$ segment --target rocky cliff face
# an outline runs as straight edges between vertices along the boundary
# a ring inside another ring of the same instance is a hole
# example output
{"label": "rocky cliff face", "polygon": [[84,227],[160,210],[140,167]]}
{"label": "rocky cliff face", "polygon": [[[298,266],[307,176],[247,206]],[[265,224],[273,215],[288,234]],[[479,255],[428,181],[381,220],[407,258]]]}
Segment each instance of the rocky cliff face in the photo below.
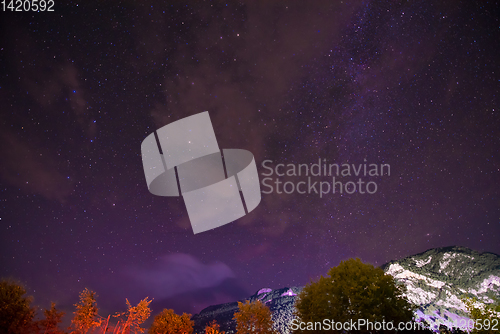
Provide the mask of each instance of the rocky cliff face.
{"label": "rocky cliff face", "polygon": [[[259,300],[266,304],[271,309],[274,327],[282,333],[289,333],[288,327],[293,318],[293,312],[295,297],[300,291],[301,287],[294,287],[290,288],[275,289],[265,288],[261,289],[247,299],[251,302]],[[192,317],[195,323],[194,330],[195,333],[203,333],[206,324],[215,319],[222,329],[228,334],[236,332],[236,324],[233,319],[234,313],[238,311],[238,306],[237,302],[211,306],[203,310],[198,314]]]}
{"label": "rocky cliff face", "polygon": [[[396,281],[404,285],[408,299],[419,306],[415,318],[426,321],[437,329],[441,323],[452,327],[456,327],[467,318],[465,306],[461,300],[465,295],[474,296],[483,302],[491,302],[491,296],[500,293],[500,256],[490,253],[479,253],[464,247],[448,247],[434,249],[385,264],[382,268],[386,273],[395,277]],[[268,288],[261,289],[247,299],[251,301],[260,300],[266,304],[273,313],[273,320],[275,328],[281,333],[286,334],[290,332],[289,325],[293,317],[293,307],[296,296],[300,291],[302,287],[292,287],[273,290]],[[203,333],[204,326],[215,319],[227,333],[234,333],[236,324],[232,318],[238,307],[237,302],[211,306],[192,317],[195,322],[195,333]]]}
{"label": "rocky cliff face", "polygon": [[460,300],[465,296],[474,296],[484,303],[492,302],[491,297],[500,291],[500,256],[490,253],[479,253],[463,247],[448,247],[446,248],[432,249],[420,254],[415,255],[396,261],[392,261],[382,267],[386,273],[394,276],[397,281],[405,285],[407,290],[406,295],[410,301],[420,306],[416,316],[432,324],[444,323],[453,325],[462,322],[467,319],[465,304]]}

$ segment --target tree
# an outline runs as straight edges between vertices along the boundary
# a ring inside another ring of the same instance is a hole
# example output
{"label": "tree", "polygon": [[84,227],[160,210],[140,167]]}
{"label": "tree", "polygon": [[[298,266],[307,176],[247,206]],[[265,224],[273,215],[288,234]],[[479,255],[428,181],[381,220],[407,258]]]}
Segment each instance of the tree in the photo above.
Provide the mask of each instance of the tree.
{"label": "tree", "polygon": [[238,302],[239,311],[234,314],[234,318],[237,324],[237,333],[242,334],[246,334],[261,333],[265,334],[270,333],[275,333],[272,327],[273,325],[271,318],[271,312],[268,307],[259,300],[257,300],[251,303],[247,300],[245,304]]}
{"label": "tree", "polygon": [[477,298],[464,298],[463,301],[471,317],[474,321],[474,328],[472,328],[471,334],[489,334],[498,333],[498,329],[500,328],[500,300],[496,297],[493,303],[485,304],[478,304]]}
{"label": "tree", "polygon": [[220,331],[220,325],[214,320],[213,319],[205,328],[205,334],[225,334],[225,331]]}
{"label": "tree", "polygon": [[127,319],[123,324],[119,332],[121,333],[132,332],[138,333],[142,333],[146,330],[139,326],[144,323],[149,317],[151,312],[149,305],[153,300],[148,300],[148,297],[147,297],[141,301],[135,306],[133,308],[127,298],[126,300],[127,308],[128,308],[127,312],[119,313],[114,317],[118,317],[127,315]]}
{"label": "tree", "polygon": [[[304,287],[296,300],[296,314],[301,322],[322,322],[325,318],[337,322],[356,322],[360,319],[372,322],[392,322],[395,327],[400,322],[412,321],[415,308],[404,296],[402,288],[398,286],[392,276],[384,274],[384,271],[369,264],[362,263],[360,259],[349,259],[330,269],[327,277],[321,276],[317,282],[312,282]],[[366,328],[358,328],[362,330]]]}
{"label": "tree", "polygon": [[50,310],[44,310],[45,319],[39,320],[39,324],[42,334],[59,334],[63,332],[58,329],[58,325],[62,322],[62,318],[66,312],[60,312],[55,308],[55,303],[51,303],[51,307]]}
{"label": "tree", "polygon": [[77,304],[75,304],[76,308],[72,322],[72,326],[74,329],[73,333],[84,334],[90,330],[101,325],[101,321],[98,317],[98,309],[96,303],[97,294],[89,289],[85,288],[80,294],[80,302]]}
{"label": "tree", "polygon": [[177,315],[172,309],[164,309],[161,313],[156,316],[153,323],[149,329],[149,334],[190,334],[193,332],[193,328],[194,322],[190,320],[191,316],[190,314],[183,313],[182,316]]}
{"label": "tree", "polygon": [[35,314],[35,310],[30,305],[33,298],[25,296],[26,292],[25,288],[20,284],[4,280],[0,282],[0,333],[7,333],[12,334],[23,333],[23,334],[31,332],[34,328],[34,324],[33,319]]}

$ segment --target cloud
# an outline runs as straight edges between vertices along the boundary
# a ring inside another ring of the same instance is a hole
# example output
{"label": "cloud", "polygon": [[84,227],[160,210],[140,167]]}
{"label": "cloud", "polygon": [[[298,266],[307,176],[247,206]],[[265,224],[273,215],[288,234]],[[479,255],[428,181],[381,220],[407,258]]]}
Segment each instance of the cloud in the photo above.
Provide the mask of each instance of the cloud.
{"label": "cloud", "polygon": [[9,41],[5,49],[8,56],[7,65],[12,68],[12,74],[19,76],[19,84],[9,88],[20,99],[36,103],[37,113],[43,113],[47,117],[61,117],[65,110],[69,110],[77,125],[90,137],[95,136],[96,132],[95,125],[89,112],[89,104],[85,97],[87,95],[81,69],[74,62],[67,51],[47,48],[21,25],[14,21],[9,21],[8,26],[17,31],[19,38]]}
{"label": "cloud", "polygon": [[[282,113],[281,107],[286,103],[289,91],[295,82],[307,73],[307,69],[298,64],[317,61],[313,57],[318,53],[318,49],[331,47],[322,45],[325,39],[334,44],[340,40],[342,24],[350,18],[357,5],[332,5],[328,3],[307,4],[300,2],[275,4],[263,1],[250,3],[238,9],[247,17],[245,25],[231,18],[232,9],[228,7],[206,7],[199,10],[203,23],[191,28],[194,39],[187,46],[182,43],[174,43],[166,48],[175,50],[169,58],[171,69],[160,89],[166,94],[165,106],[155,106],[150,112],[157,127],[187,116],[208,110],[215,127],[225,129],[217,134],[220,144],[226,142],[240,148],[250,149],[257,157],[264,151],[264,138],[275,131],[274,122]],[[257,130],[248,124],[261,124]],[[318,19],[317,12],[326,14]],[[217,20],[212,17],[217,10]]]}
{"label": "cloud", "polygon": [[62,201],[71,193],[73,187],[71,182],[58,171],[58,162],[53,158],[48,150],[37,147],[28,143],[15,134],[2,128],[0,134],[0,141],[3,143],[0,149],[0,155],[3,161],[0,170],[0,176],[5,182],[20,188],[27,192],[40,194],[46,198]]}
{"label": "cloud", "polygon": [[[152,106],[150,113],[157,128],[182,118],[204,111],[209,111],[220,147],[246,149],[252,152],[257,162],[274,155],[268,147],[282,145],[287,136],[293,141],[297,130],[302,124],[302,119],[289,112],[287,104],[298,82],[307,77],[312,65],[320,61],[317,55],[341,42],[343,26],[362,3],[334,4],[327,2],[310,3],[300,2],[272,3],[265,1],[256,1],[234,9],[230,7],[236,5],[205,7],[199,11],[203,23],[189,27],[193,38],[189,43],[176,43],[170,47],[168,74],[159,88],[165,96],[165,101]],[[262,203],[259,210],[273,211],[269,219],[257,221],[250,215],[238,221],[247,228],[262,231],[267,235],[280,235],[286,230],[294,211],[282,214],[279,226],[274,218],[277,211],[283,212],[282,207],[289,204],[287,198],[282,196],[273,203]],[[236,10],[246,17],[243,24],[231,16]],[[272,142],[278,131],[282,140],[274,146]]]}
{"label": "cloud", "polygon": [[230,278],[234,278],[234,273],[228,266],[223,263],[202,264],[197,258],[187,254],[180,253],[165,256],[159,259],[152,268],[147,268],[135,267],[127,270],[127,275],[132,278],[136,286],[154,298],[161,299],[199,289],[203,289],[213,287],[218,285],[225,280]]}
{"label": "cloud", "polygon": [[172,308],[179,314],[183,312],[194,314],[198,313],[205,308],[212,305],[216,305],[231,302],[249,297],[250,292],[242,288],[242,287],[238,280],[234,279],[226,279],[218,285],[213,287],[191,291],[167,298],[163,299],[156,299],[152,302],[151,307],[153,314],[154,314],[165,308]]}
{"label": "cloud", "polygon": [[[247,295],[248,291],[244,290],[233,272],[226,264],[219,262],[205,264],[195,257],[184,253],[177,253],[163,256],[152,262],[137,265],[125,265],[122,270],[114,273],[108,272],[102,272],[98,275],[92,275],[84,280],[84,286],[99,293],[98,304],[101,315],[118,311],[125,311],[125,297],[134,305],[146,296],[153,300],[152,307],[156,313],[165,308],[172,308],[177,312],[199,312],[202,308],[218,302],[227,302],[242,298]],[[67,309],[71,309],[71,305],[66,305]],[[78,297],[74,295],[73,300]]]}

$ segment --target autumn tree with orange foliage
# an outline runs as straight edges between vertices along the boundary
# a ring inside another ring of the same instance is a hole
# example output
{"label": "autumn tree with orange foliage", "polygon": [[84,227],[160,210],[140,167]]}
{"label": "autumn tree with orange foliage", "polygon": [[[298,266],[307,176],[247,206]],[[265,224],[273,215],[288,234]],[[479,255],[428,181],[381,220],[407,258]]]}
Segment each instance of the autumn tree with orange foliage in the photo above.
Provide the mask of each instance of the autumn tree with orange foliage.
{"label": "autumn tree with orange foliage", "polygon": [[136,306],[132,307],[127,298],[126,302],[128,310],[125,312],[116,314],[115,317],[119,317],[126,316],[126,320],[121,323],[123,324],[118,323],[115,327],[114,333],[119,333],[123,334],[128,333],[142,333],[146,330],[140,327],[149,317],[151,313],[151,309],[149,308],[149,304],[153,301],[148,299],[148,297],[140,301]]}
{"label": "autumn tree with orange foliage", "polygon": [[172,309],[164,309],[161,313],[156,316],[153,323],[149,329],[149,334],[191,334],[193,331],[193,326],[194,322],[190,319],[191,315],[189,314],[183,313],[182,316],[177,315]]}
{"label": "autumn tree with orange foliage", "polygon": [[273,334],[277,333],[273,329],[273,325],[271,317],[271,312],[268,307],[259,300],[257,300],[251,303],[247,300],[245,304],[238,302],[239,311],[233,315],[237,323],[237,334],[252,334],[256,333],[267,334]]}
{"label": "autumn tree with orange foliage", "polygon": [[58,328],[60,323],[62,323],[62,318],[66,312],[56,310],[55,303],[52,302],[50,310],[44,310],[45,319],[39,320],[39,325],[40,329],[43,334],[60,334],[65,333]]}
{"label": "autumn tree with orange foliage", "polygon": [[73,329],[72,333],[79,334],[87,334],[91,329],[101,326],[102,321],[98,316],[98,309],[96,303],[97,293],[86,288],[79,294],[80,302],[76,304],[75,303],[76,309],[74,313],[74,317],[72,320],[71,326]]}
{"label": "autumn tree with orange foliage", "polygon": [[214,320],[213,319],[205,328],[205,334],[225,334],[225,331],[220,331],[220,325]]}

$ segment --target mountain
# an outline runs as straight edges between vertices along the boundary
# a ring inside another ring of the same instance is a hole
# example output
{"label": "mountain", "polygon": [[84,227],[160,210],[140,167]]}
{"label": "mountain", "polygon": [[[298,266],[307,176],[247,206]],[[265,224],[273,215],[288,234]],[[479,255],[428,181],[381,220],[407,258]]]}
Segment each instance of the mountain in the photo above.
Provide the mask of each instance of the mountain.
{"label": "mountain", "polygon": [[417,318],[424,320],[431,324],[441,323],[458,325],[468,319],[465,306],[461,300],[465,296],[474,296],[484,303],[492,303],[491,295],[498,295],[500,288],[500,256],[492,253],[480,253],[464,247],[448,247],[434,249],[399,260],[389,262],[382,267],[386,273],[394,276],[397,281],[403,283],[407,290],[406,295],[410,301],[420,306],[416,313]]}
{"label": "mountain", "polygon": [[[274,327],[282,333],[288,333],[289,324],[294,317],[293,313],[295,297],[300,291],[301,287],[275,289],[265,288],[261,289],[247,299],[251,302],[256,300],[260,300],[268,306],[271,310]],[[212,320],[216,320],[223,330],[228,334],[236,332],[236,323],[233,319],[234,313],[238,311],[238,301],[234,302],[210,306],[202,310],[200,313],[193,316],[194,324],[194,333],[203,333],[206,325]]]}
{"label": "mountain", "polygon": [[[420,306],[415,314],[417,319],[424,320],[436,329],[443,323],[451,327],[456,327],[468,320],[465,306],[460,299],[466,296],[475,296],[479,300],[486,303],[492,302],[491,297],[500,293],[500,256],[492,253],[480,253],[464,247],[447,247],[433,249],[398,260],[389,262],[381,267],[386,273],[392,275],[397,281],[405,286],[407,299]],[[271,310],[275,329],[284,334],[289,334],[289,324],[294,317],[293,312],[296,295],[300,292],[301,287],[274,289],[267,288],[261,289],[247,299],[251,301],[260,300],[266,304]],[[239,310],[237,302],[209,306],[191,318],[195,321],[195,333],[203,333],[206,324],[215,319],[228,334],[235,332],[236,325],[232,315]]]}

